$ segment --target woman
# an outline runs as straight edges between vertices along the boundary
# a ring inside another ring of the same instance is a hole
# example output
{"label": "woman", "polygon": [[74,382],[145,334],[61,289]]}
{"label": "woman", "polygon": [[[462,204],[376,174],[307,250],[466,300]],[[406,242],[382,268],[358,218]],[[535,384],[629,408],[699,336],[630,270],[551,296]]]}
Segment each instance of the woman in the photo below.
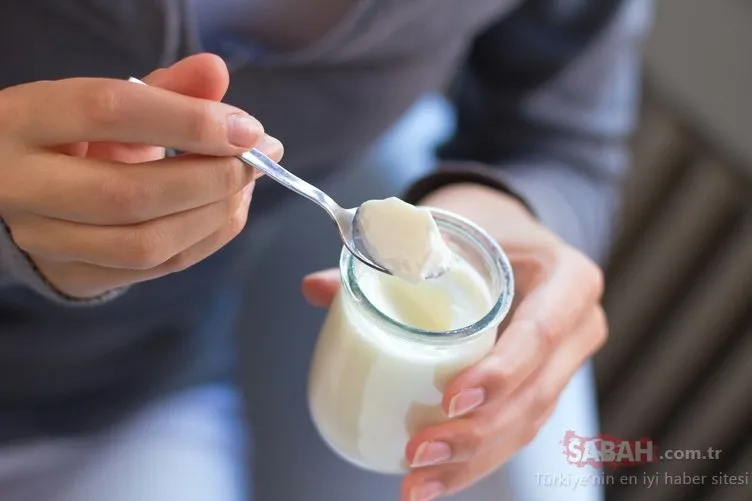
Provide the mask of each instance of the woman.
{"label": "woman", "polygon": [[[453,210],[484,226],[508,251],[515,267],[520,299],[493,354],[449,385],[443,403],[454,419],[414,435],[405,458],[415,467],[402,481],[402,500],[426,500],[461,492],[498,469],[534,438],[553,411],[568,381],[605,340],[606,326],[598,301],[603,283],[596,263],[606,253],[619,181],[625,170],[624,141],[633,123],[644,0],[567,3],[550,0],[347,1],[253,0],[249,2],[154,0],[5,3],[0,8],[1,91],[0,96],[0,390],[0,488],[3,500],[202,500],[244,499],[243,426],[232,337],[244,287],[255,263],[265,263],[283,216],[283,192],[230,157],[255,145],[278,159],[285,141],[287,167],[313,182],[354,164],[421,94],[439,89],[457,74],[452,90],[458,116],[457,131],[440,152],[439,169],[411,186],[405,199]],[[388,487],[349,485],[348,469],[317,471],[317,458],[307,457],[303,467],[276,472],[306,487],[292,495],[317,500],[353,493],[383,499],[394,495]],[[326,271],[305,278],[302,291],[311,303],[326,307],[337,287],[336,276]],[[283,395],[268,395],[259,377],[250,380],[251,413],[276,418],[258,402],[283,400]],[[296,337],[300,332],[270,332],[284,322],[264,323],[250,338]],[[248,284],[252,299],[276,288],[274,274]],[[265,449],[256,464],[286,466],[296,462]],[[283,432],[278,450],[296,451],[293,428]],[[151,88],[123,82],[129,75],[144,75]],[[294,235],[300,246],[295,258],[305,258],[304,235]],[[297,365],[286,371],[292,380],[306,369]],[[261,492],[260,499],[282,499],[273,491]],[[280,362],[288,349],[277,343]],[[172,149],[190,154],[165,156]],[[303,411],[293,418],[307,424]],[[194,55],[206,50],[223,56]]]}

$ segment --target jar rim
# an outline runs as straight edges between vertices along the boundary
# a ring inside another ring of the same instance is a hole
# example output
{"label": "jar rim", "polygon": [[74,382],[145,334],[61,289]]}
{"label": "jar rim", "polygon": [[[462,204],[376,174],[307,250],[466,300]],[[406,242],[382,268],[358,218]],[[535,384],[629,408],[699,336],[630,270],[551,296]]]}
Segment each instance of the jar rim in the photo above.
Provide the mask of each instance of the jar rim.
{"label": "jar rim", "polygon": [[499,244],[488,232],[469,220],[452,212],[432,207],[426,207],[432,214],[440,230],[447,230],[482,251],[484,259],[491,263],[496,275],[495,279],[499,281],[498,293],[491,308],[482,318],[471,324],[457,329],[436,331],[421,329],[398,321],[380,311],[368,298],[358,284],[355,272],[356,258],[343,246],[340,258],[340,271],[342,285],[354,301],[361,306],[368,317],[380,324],[386,324],[394,333],[412,340],[448,343],[464,340],[486,331],[490,327],[501,322],[510,310],[514,294],[514,279],[511,265],[508,258]]}

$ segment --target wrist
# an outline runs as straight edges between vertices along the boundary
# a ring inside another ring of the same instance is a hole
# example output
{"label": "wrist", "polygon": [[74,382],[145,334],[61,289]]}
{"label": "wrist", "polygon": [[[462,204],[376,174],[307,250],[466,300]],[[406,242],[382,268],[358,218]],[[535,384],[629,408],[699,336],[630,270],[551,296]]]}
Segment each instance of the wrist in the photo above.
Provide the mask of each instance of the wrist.
{"label": "wrist", "polygon": [[467,183],[458,183],[443,187],[431,192],[419,201],[419,205],[428,206],[450,211],[469,219],[483,228],[499,241],[506,244],[517,241],[524,242],[536,241],[542,244],[553,244],[558,242],[558,238],[544,226],[540,222],[523,203],[513,196],[496,189],[477,184]]}

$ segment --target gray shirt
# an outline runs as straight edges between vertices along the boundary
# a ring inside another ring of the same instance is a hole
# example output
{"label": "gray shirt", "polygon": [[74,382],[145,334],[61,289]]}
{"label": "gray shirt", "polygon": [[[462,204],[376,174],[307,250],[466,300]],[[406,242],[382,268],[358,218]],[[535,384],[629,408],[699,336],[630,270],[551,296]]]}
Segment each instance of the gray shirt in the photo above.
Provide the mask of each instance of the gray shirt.
{"label": "gray shirt", "polygon": [[[441,149],[436,173],[417,182],[406,196],[413,200],[440,186],[461,181],[479,182],[511,193],[527,202],[548,226],[598,260],[604,256],[611,233],[619,183],[626,167],[625,140],[633,125],[638,87],[639,45],[648,21],[647,0],[291,0],[257,1],[211,0],[100,0],[15,2],[0,4],[0,88],[28,81],[86,75],[119,78],[143,74],[204,48],[223,54],[234,71],[227,100],[253,113],[286,144],[286,166],[313,181],[356,160],[422,93],[448,88],[458,111],[457,134]],[[218,339],[202,327],[210,309],[206,300],[242,275],[244,236],[192,269],[90,301],[76,301],[59,293],[39,275],[9,234],[0,227],[0,438],[69,431],[98,425],[147,393],[230,376],[226,339]],[[254,217],[273,209],[282,192],[265,182],[254,195]],[[90,419],[79,419],[83,408]]]}

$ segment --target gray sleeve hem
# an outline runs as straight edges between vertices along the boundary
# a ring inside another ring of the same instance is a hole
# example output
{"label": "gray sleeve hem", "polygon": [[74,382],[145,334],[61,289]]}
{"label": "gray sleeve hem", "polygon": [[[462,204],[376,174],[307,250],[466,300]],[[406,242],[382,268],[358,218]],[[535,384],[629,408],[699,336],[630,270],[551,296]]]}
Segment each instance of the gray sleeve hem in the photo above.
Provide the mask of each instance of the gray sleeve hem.
{"label": "gray sleeve hem", "polygon": [[24,286],[29,288],[49,300],[62,305],[74,307],[96,306],[116,298],[123,294],[127,288],[121,288],[110,291],[96,297],[83,299],[69,296],[59,290],[44,277],[27,254],[17,246],[13,240],[10,230],[4,220],[0,217],[0,282],[8,282]]}
{"label": "gray sleeve hem", "polygon": [[440,164],[438,169],[419,179],[409,186],[403,195],[403,199],[409,203],[417,204],[426,196],[432,192],[444,186],[461,183],[469,183],[478,184],[501,191],[520,202],[533,216],[538,217],[537,213],[530,202],[525,196],[510,187],[509,183],[504,177],[504,173],[479,162],[465,161],[445,161]]}
{"label": "gray sleeve hem", "polygon": [[618,185],[609,180],[584,175],[583,171],[562,165],[541,163],[509,164],[502,166],[490,166],[475,162],[443,162],[437,170],[415,182],[406,192],[404,198],[407,202],[416,203],[433,191],[447,185],[459,183],[475,183],[497,189],[523,203],[533,215],[548,228],[570,244],[580,249],[597,262],[603,262],[608,253],[615,215],[619,200]]}

